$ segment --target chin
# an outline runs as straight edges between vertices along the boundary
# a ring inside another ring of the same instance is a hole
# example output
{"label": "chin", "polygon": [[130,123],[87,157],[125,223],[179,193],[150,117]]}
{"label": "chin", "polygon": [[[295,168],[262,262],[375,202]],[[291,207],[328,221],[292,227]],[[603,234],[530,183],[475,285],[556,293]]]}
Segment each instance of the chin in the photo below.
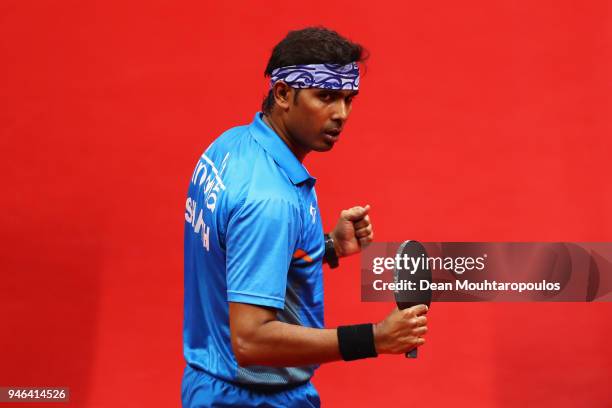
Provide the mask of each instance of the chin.
{"label": "chin", "polygon": [[334,143],[325,143],[325,142],[318,145],[314,146],[313,146],[312,150],[316,151],[317,152],[324,152],[332,150],[333,146],[334,148]]}

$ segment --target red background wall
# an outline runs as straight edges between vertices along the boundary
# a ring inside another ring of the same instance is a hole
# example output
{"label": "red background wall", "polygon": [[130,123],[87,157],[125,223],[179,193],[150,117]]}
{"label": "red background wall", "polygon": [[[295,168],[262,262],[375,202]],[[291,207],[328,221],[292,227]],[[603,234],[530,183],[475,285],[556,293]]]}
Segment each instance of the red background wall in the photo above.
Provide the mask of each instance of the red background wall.
{"label": "red background wall", "polygon": [[[365,45],[372,54],[348,127],[334,152],[309,156],[306,165],[318,179],[318,194],[327,229],[333,226],[340,209],[370,202],[377,240],[538,241],[612,241],[612,186],[610,182],[612,51],[611,17],[609,1],[540,1],[336,2],[62,1],[4,0],[0,6],[2,192],[0,218],[1,292],[0,385],[71,386],[73,407],[179,406],[182,369],[182,237],[184,202],[188,179],[199,154],[223,129],[250,122],[266,90],[262,74],[272,47],[290,29],[322,23]],[[612,365],[610,304],[446,304],[432,307],[428,340],[416,361],[394,356],[352,363],[324,365],[313,378],[327,407],[414,406],[609,406]],[[326,272],[326,318],[329,326],[382,319],[393,305],[359,303],[359,258],[344,260],[340,269]]]}

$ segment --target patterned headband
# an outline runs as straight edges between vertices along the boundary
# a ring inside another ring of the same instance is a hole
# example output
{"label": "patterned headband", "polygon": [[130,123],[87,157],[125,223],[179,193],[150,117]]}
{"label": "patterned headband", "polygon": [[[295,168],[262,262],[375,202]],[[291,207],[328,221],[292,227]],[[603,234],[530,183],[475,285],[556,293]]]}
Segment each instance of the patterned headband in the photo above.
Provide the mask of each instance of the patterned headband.
{"label": "patterned headband", "polygon": [[274,69],[271,74],[270,85],[270,89],[277,81],[281,80],[291,87],[300,89],[309,88],[319,88],[339,90],[358,90],[359,84],[359,68],[357,63],[353,62],[346,65],[336,64],[319,64],[297,65],[283,67]]}

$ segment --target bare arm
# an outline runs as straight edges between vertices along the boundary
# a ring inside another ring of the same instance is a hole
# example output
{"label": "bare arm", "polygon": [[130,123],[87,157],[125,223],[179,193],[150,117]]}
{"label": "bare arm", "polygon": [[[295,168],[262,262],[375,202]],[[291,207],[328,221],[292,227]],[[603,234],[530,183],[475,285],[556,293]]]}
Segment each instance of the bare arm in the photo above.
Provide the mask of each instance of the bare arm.
{"label": "bare arm", "polygon": [[339,350],[336,329],[317,329],[281,322],[276,319],[276,309],[246,304],[229,302],[231,340],[235,356],[240,366],[253,365],[261,365],[287,367],[307,365],[333,361],[342,359]]}
{"label": "bare arm", "polygon": [[[315,364],[341,360],[336,329],[315,329],[281,322],[276,319],[276,309],[248,304],[229,302],[230,327],[232,347],[238,364],[242,366],[257,365],[288,367]],[[382,322],[374,326],[375,347],[378,353],[401,354],[425,343],[421,336],[427,332],[426,317],[427,308],[422,304],[414,307],[400,311],[396,309]]]}

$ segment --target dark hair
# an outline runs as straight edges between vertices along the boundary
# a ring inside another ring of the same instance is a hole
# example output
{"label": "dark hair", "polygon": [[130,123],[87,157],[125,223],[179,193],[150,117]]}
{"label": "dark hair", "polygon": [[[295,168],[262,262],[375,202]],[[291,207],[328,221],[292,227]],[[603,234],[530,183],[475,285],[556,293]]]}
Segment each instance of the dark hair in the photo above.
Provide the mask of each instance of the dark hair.
{"label": "dark hair", "polygon": [[[332,30],[322,27],[310,27],[291,32],[273,48],[271,56],[264,72],[265,77],[269,77],[274,69],[286,66],[306,64],[320,64],[324,63],[347,64],[351,62],[363,62],[368,58],[367,51],[360,45],[352,42]],[[275,103],[273,94],[271,89],[262,102],[262,112],[270,113]],[[300,90],[296,88],[296,97]]]}

